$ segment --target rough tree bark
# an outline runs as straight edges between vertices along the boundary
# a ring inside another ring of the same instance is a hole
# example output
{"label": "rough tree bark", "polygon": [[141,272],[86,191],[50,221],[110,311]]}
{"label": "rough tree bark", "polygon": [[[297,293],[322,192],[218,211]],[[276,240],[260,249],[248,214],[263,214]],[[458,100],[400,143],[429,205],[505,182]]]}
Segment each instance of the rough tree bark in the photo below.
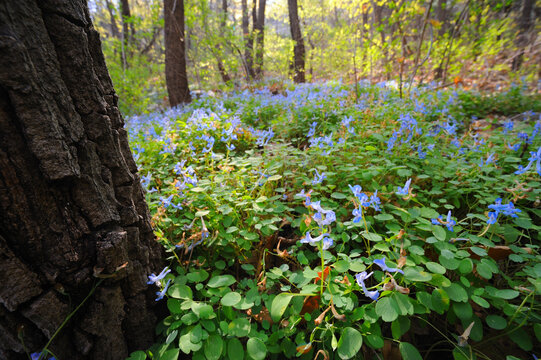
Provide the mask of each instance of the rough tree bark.
{"label": "rough tree bark", "polygon": [[[216,52],[217,50],[216,58],[219,71],[223,82],[228,86],[231,82],[231,78],[228,73],[226,69],[222,60],[222,52],[223,52],[221,44],[216,44]],[[220,29],[224,35],[226,30],[227,14],[228,8],[227,0],[222,0],[222,11],[220,15],[221,18],[220,23]]]}
{"label": "rough tree bark", "polygon": [[124,67],[125,68],[129,67],[129,58],[131,58],[132,52],[131,46],[133,45],[135,33],[133,23],[130,23],[131,13],[128,0],[121,0],[120,3],[122,22],[122,31],[121,35],[122,45],[121,60]]}
{"label": "rough tree bark", "polygon": [[186,68],[185,34],[184,27],[184,0],[164,0],[164,12],[165,60],[166,83],[168,91],[170,105],[175,106],[182,103],[187,103],[191,101]]}
{"label": "rough tree bark", "polygon": [[245,63],[247,79],[250,80],[254,78],[253,59],[253,38],[252,34],[249,29],[249,16],[248,9],[247,0],[242,0],[242,25],[241,23],[242,28],[244,43],[244,63]]}
{"label": "rough tree bark", "polygon": [[146,275],[160,268],[161,249],[153,238],[148,209],[117,105],[117,99],[104,60],[98,33],[93,27],[85,0],[19,0],[0,2],[0,285],[0,359],[28,359],[24,349],[33,352],[41,350],[67,316],[91,291],[99,276],[108,277],[53,340],[50,348],[59,359],[124,359],[132,350],[145,348],[152,344],[157,317],[152,310],[155,289],[146,286]]}
{"label": "rough tree bark", "polygon": [[106,6],[108,10],[110,18],[111,26],[111,31],[112,37],[116,38],[120,38],[120,34],[113,11],[114,7],[110,2],[109,0],[106,0]]}
{"label": "rough tree bark", "polygon": [[254,27],[256,35],[256,41],[255,64],[256,66],[255,71],[255,75],[257,79],[262,79],[263,75],[263,68],[264,46],[264,36],[265,16],[266,0],[259,0],[259,4],[257,14],[257,20]]}
{"label": "rough tree bark", "polygon": [[299,21],[297,0],[288,0],[288,8],[289,14],[290,26],[292,37],[295,43],[294,48],[294,61],[293,68],[294,72],[293,79],[295,83],[305,83],[305,50]]}
{"label": "rough tree bark", "polygon": [[532,11],[534,8],[535,0],[523,0],[521,12],[521,15],[518,22],[519,28],[519,34],[516,41],[516,44],[519,49],[519,53],[514,57],[512,64],[512,70],[515,71],[519,70],[522,64],[525,50],[529,42],[529,35],[528,33],[532,25]]}

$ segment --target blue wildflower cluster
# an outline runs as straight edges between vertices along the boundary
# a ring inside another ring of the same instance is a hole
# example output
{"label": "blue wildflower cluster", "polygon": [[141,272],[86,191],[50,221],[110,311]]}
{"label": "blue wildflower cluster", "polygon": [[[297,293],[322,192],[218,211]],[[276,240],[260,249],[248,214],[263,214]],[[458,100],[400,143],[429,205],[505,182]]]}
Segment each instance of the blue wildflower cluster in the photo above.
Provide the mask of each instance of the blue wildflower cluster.
{"label": "blue wildflower cluster", "polygon": [[517,213],[522,211],[519,209],[515,208],[512,202],[506,204],[502,204],[502,198],[496,198],[495,203],[488,206],[490,209],[495,210],[488,213],[488,217],[487,224],[496,224],[499,214],[502,213],[507,216],[518,217]]}
{"label": "blue wildflower cluster", "polygon": [[366,208],[371,207],[377,211],[381,211],[380,207],[381,201],[377,194],[377,190],[370,196],[362,192],[362,187],[359,185],[352,186],[348,185],[353,194],[356,198],[356,206],[359,205],[359,208],[354,209],[352,213],[355,217],[353,220],[354,223],[359,223],[362,219],[362,211],[361,206]]}
{"label": "blue wildflower cluster", "polygon": [[451,210],[449,210],[447,214],[447,216],[445,220],[444,221],[443,215],[439,215],[439,216],[436,220],[435,218],[431,219],[432,224],[437,225],[445,225],[449,231],[454,232],[453,228],[455,224],[456,226],[456,221],[451,218]]}

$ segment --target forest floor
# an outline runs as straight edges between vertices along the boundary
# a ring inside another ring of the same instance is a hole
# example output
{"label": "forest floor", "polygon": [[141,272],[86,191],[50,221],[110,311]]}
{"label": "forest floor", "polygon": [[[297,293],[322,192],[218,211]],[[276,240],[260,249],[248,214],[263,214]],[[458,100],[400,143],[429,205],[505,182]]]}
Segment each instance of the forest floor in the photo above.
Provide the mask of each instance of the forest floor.
{"label": "forest floor", "polygon": [[157,287],[157,298],[167,303],[168,315],[156,329],[162,340],[146,352],[133,353],[131,359],[175,359],[182,356],[195,359],[275,359],[300,357],[307,359],[531,359],[533,354],[541,354],[541,316],[539,298],[541,291],[541,257],[539,253],[541,221],[541,97],[516,86],[488,94],[452,89],[413,88],[401,98],[398,90],[383,83],[376,86],[326,83],[273,86],[198,98],[186,107],[129,118],[126,123],[150,209],[156,236],[167,250],[169,266],[152,279]]}

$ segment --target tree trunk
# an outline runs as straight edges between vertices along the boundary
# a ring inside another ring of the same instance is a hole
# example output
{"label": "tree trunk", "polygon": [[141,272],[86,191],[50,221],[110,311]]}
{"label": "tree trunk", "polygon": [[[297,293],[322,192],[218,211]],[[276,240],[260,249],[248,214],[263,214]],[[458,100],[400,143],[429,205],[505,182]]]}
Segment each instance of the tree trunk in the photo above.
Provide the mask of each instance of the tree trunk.
{"label": "tree trunk", "polygon": [[121,60],[124,67],[125,68],[129,67],[129,62],[128,60],[131,56],[131,47],[133,43],[134,39],[134,30],[133,23],[130,23],[131,13],[128,0],[121,0],[120,5],[121,9],[122,27],[122,31],[121,35],[122,41],[122,45]]}
{"label": "tree trunk", "polygon": [[[222,60],[222,48],[220,44],[216,44],[216,57],[218,69],[223,82],[228,86],[231,82],[231,78],[228,73],[226,69]],[[222,32],[222,34],[225,34],[226,28],[227,13],[228,9],[227,0],[222,0],[222,10],[220,24],[220,29]]]}
{"label": "tree trunk", "polygon": [[440,22],[441,26],[438,32],[438,36],[441,37],[446,33],[449,27],[449,11],[448,7],[449,5],[447,1],[448,0],[440,0],[438,1],[438,5],[436,8],[436,19]]}
{"label": "tree trunk", "polygon": [[[152,310],[155,289],[146,286],[146,275],[159,269],[162,248],[154,241],[148,209],[117,105],[117,99],[105,63],[98,34],[92,24],[86,1],[20,0],[2,2],[0,9],[0,192],[0,344],[0,359],[29,359],[25,351],[39,352],[72,311],[88,296],[87,300],[53,339],[49,348],[60,359],[124,359],[131,351],[148,347],[153,342],[156,317]],[[107,278],[90,294],[99,277]]]}
{"label": "tree trunk", "polygon": [[263,75],[263,68],[264,46],[264,34],[265,16],[266,0],[259,0],[259,5],[258,10],[257,21],[255,26],[255,30],[257,42],[256,52],[255,57],[255,61],[256,65],[255,74],[258,79],[262,79]]}
{"label": "tree trunk", "polygon": [[164,16],[165,22],[164,26],[165,44],[165,63],[166,81],[169,97],[169,102],[172,107],[182,103],[187,103],[191,101],[186,68],[185,38],[184,25],[184,0],[164,0]]}
{"label": "tree trunk", "polygon": [[518,22],[519,28],[519,34],[516,41],[516,44],[519,50],[519,52],[513,60],[512,65],[512,71],[518,71],[522,65],[524,53],[529,41],[528,40],[528,32],[532,25],[532,9],[533,11],[535,0],[523,0],[521,16]]}
{"label": "tree trunk", "polygon": [[244,59],[246,70],[247,75],[247,79],[250,80],[254,78],[253,59],[253,38],[251,33],[249,29],[249,16],[248,9],[247,0],[242,0],[242,28],[244,41],[245,45],[244,54]]}
{"label": "tree trunk", "polygon": [[293,79],[295,83],[305,83],[305,50],[299,21],[297,0],[288,0],[288,8],[289,12],[290,26],[292,37],[295,43],[294,48],[294,61],[293,68],[294,72]]}
{"label": "tree trunk", "polygon": [[109,13],[111,25],[110,24],[111,28],[112,37],[116,38],[120,38],[120,34],[113,11],[114,7],[110,2],[109,0],[106,0],[106,5]]}

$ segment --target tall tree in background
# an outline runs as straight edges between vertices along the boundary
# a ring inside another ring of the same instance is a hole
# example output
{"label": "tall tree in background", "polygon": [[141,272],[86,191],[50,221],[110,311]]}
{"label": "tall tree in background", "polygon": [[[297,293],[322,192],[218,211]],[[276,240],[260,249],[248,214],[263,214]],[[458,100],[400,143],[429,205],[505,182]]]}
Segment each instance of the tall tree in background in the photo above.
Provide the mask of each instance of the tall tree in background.
{"label": "tall tree in background", "polygon": [[254,27],[257,43],[256,41],[255,64],[256,64],[255,73],[256,78],[262,79],[263,75],[263,68],[264,46],[264,36],[265,16],[266,0],[259,0],[259,5],[257,13],[257,18]]}
{"label": "tall tree in background", "polygon": [[253,65],[253,36],[249,29],[249,16],[247,0],[242,0],[242,28],[244,43],[244,61],[248,80],[253,79],[255,75]]}
{"label": "tall tree in background", "polygon": [[130,65],[128,60],[131,55],[131,46],[133,45],[135,33],[134,26],[131,17],[131,13],[129,4],[128,0],[121,0],[120,4],[122,19],[122,31],[121,35],[122,39],[122,49],[121,53],[122,57],[122,62],[125,69]]}
{"label": "tall tree in background", "polygon": [[[0,177],[0,326],[0,359],[28,359],[26,351],[39,351],[56,334],[49,347],[59,359],[124,359],[131,351],[152,345],[157,318],[151,310],[155,290],[146,285],[146,275],[158,268],[162,247],[154,241],[148,209],[117,105],[117,98],[104,61],[99,35],[94,29],[85,0],[66,2],[64,7],[52,0],[3,1],[0,10]],[[71,313],[77,309],[69,322],[61,326]]]}
{"label": "tall tree in background", "polygon": [[165,46],[165,67],[166,81],[170,105],[175,106],[182,103],[187,103],[191,101],[186,68],[185,36],[184,27],[184,0],[164,0],[164,24]]}
{"label": "tall tree in background", "polygon": [[298,9],[297,0],[288,0],[288,8],[289,14],[290,26],[292,37],[295,43],[294,46],[294,61],[293,66],[294,74],[293,78],[294,82],[299,83],[305,82],[305,49],[301,31],[298,13]]}
{"label": "tall tree in background", "polygon": [[[216,56],[218,68],[223,82],[227,85],[231,83],[231,78],[226,69],[222,60],[222,54],[223,50],[221,45],[219,42],[216,46],[217,53]],[[220,15],[220,31],[224,34],[226,30],[226,26],[227,18],[228,7],[227,0],[222,0],[222,11]]]}
{"label": "tall tree in background", "polygon": [[515,71],[519,70],[522,64],[524,55],[525,49],[529,42],[528,40],[529,36],[529,31],[532,25],[532,11],[534,8],[535,0],[523,0],[522,5],[520,16],[518,21],[519,29],[519,34],[516,41],[516,44],[519,49],[519,53],[514,57],[512,64],[512,70]]}

